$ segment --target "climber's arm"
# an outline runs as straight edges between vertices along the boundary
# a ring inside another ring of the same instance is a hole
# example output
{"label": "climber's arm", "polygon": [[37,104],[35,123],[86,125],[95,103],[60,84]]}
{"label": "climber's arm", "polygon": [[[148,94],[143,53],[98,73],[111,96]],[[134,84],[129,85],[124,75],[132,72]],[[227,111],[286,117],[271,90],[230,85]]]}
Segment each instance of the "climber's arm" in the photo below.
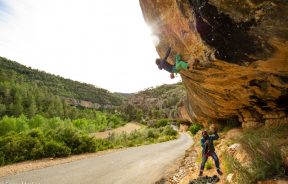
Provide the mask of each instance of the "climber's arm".
{"label": "climber's arm", "polygon": [[165,56],[163,60],[167,60],[167,59],[169,56],[171,52],[171,48],[170,46],[166,52]]}
{"label": "climber's arm", "polygon": [[214,135],[209,136],[213,139],[211,140],[217,140],[219,137],[218,133],[216,132],[215,131]]}
{"label": "climber's arm", "polygon": [[171,51],[171,47],[170,46],[166,53],[164,57],[160,62],[160,66],[162,69],[165,62],[168,62],[166,61],[169,56]]}
{"label": "climber's arm", "polygon": [[206,140],[205,139],[201,139],[200,143],[201,143],[202,148],[205,148],[206,142]]}

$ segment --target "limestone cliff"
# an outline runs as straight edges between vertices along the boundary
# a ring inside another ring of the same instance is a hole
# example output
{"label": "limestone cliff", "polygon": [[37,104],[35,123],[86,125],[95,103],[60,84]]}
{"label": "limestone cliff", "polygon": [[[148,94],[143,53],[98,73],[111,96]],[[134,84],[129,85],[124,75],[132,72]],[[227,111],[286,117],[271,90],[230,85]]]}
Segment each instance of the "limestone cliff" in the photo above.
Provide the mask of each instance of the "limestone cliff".
{"label": "limestone cliff", "polygon": [[169,46],[173,49],[168,61],[174,63],[174,57],[176,53],[182,54],[182,58],[192,65],[196,60],[199,64],[194,71],[181,71],[180,73],[188,94],[187,109],[192,120],[200,122],[206,125],[210,122],[222,122],[229,119],[233,119],[241,122],[243,127],[254,127],[264,123],[288,122],[287,116],[288,110],[288,2],[284,0],[243,0],[239,1],[231,0],[139,0],[145,21],[151,27],[153,34],[159,38],[159,43],[155,47],[162,58]]}

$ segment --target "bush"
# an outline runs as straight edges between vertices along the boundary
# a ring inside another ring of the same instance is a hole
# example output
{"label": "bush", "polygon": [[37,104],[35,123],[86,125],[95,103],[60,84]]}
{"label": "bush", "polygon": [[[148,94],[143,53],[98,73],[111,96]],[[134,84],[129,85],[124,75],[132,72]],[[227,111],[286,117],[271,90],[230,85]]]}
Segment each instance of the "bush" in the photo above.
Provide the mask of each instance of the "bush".
{"label": "bush", "polygon": [[203,126],[199,124],[195,123],[194,123],[189,127],[189,131],[193,134],[191,135],[194,135],[200,130],[204,127]]}
{"label": "bush", "polygon": [[80,153],[91,152],[95,152],[96,150],[96,145],[94,139],[90,137],[87,135],[80,134],[79,139],[80,144],[78,146],[74,151],[74,153]]}
{"label": "bush", "polygon": [[38,137],[37,131],[34,130],[29,133],[22,133],[18,134],[14,132],[8,134],[4,137],[0,137],[0,151],[2,155],[2,159],[4,156],[4,164],[16,162],[30,159],[39,158],[44,156],[43,152],[43,148],[42,145],[44,144],[44,140],[40,133]]}
{"label": "bush", "polygon": [[152,139],[160,137],[159,136],[159,134],[154,130],[156,129],[148,129],[147,133],[146,137],[147,135],[147,138],[152,138]]}
{"label": "bush", "polygon": [[177,131],[175,130],[170,126],[166,126],[164,129],[163,133],[166,135],[172,136],[176,136],[177,135]]}
{"label": "bush", "polygon": [[52,140],[45,143],[45,156],[50,157],[63,157],[67,156],[71,154],[71,149],[62,143],[60,143]]}
{"label": "bush", "polygon": [[58,141],[58,142],[62,142],[68,147],[71,149],[71,153],[77,153],[75,154],[86,152],[91,152],[95,151],[96,147],[95,143],[92,138],[87,135],[84,134],[75,128],[71,126],[67,127],[62,127],[55,130],[53,135],[54,139]]}
{"label": "bush", "polygon": [[159,120],[158,120],[154,126],[155,127],[157,128],[162,127],[166,127],[164,126],[168,125],[169,122],[168,119],[161,119]]}
{"label": "bush", "polygon": [[107,140],[108,139],[96,139],[95,142],[95,148],[96,146],[95,150],[98,151],[106,150],[112,148],[113,148],[113,146],[112,142]]}

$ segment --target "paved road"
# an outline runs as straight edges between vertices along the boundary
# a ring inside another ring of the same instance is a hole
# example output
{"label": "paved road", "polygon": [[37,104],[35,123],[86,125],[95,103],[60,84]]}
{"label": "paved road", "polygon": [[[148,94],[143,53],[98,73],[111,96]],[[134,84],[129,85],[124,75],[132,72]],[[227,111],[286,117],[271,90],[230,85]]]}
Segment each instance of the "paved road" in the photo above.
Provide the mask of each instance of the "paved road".
{"label": "paved road", "polygon": [[171,164],[184,155],[186,149],[188,149],[192,144],[192,140],[188,134],[181,134],[179,139],[163,143],[131,148],[119,151],[96,157],[89,158],[68,163],[45,168],[21,173],[14,175],[0,178],[0,184],[39,184],[37,183],[46,184],[149,184],[154,183],[161,178],[165,170]]}

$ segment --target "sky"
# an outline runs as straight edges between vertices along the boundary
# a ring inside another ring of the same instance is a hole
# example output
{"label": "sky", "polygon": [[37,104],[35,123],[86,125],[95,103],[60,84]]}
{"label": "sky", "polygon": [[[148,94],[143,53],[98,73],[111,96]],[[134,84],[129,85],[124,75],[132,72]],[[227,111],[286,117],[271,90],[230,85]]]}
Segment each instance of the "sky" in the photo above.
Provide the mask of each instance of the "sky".
{"label": "sky", "polygon": [[138,0],[126,0],[122,1],[116,0],[103,1],[89,0],[0,0],[0,56],[7,58],[33,68],[74,80],[91,84],[108,90],[112,92],[123,92],[130,93],[157,86],[164,84],[179,82],[181,79],[179,75],[176,79],[171,80],[168,73],[163,70],[159,70],[155,64],[155,58],[159,57],[156,51],[155,46],[157,39],[152,35],[149,26],[144,21]]}

